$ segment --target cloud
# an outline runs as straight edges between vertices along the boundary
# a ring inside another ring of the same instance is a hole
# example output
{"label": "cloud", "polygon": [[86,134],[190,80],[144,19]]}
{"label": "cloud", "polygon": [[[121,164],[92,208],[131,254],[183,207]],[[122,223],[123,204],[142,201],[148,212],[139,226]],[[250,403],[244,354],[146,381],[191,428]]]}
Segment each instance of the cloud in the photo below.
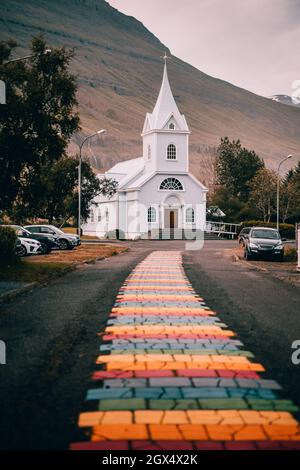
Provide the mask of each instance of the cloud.
{"label": "cloud", "polygon": [[290,93],[293,80],[300,78],[298,51],[300,39],[300,0],[187,0],[179,2],[172,0],[151,0],[151,2],[142,2],[138,0],[109,0],[110,4],[125,13],[134,16],[141,21],[164,43],[170,48],[173,54],[190,63],[205,72],[257,93],[267,96],[277,93]]}

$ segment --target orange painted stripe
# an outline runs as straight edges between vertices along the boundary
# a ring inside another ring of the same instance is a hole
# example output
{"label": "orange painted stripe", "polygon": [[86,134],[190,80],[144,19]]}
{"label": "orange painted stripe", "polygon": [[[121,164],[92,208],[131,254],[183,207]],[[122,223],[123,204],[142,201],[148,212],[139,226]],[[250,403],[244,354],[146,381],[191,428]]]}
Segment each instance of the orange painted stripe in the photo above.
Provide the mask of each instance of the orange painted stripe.
{"label": "orange painted stripe", "polygon": [[91,439],[94,442],[105,440],[160,440],[202,440],[223,441],[239,441],[282,440],[287,440],[300,441],[300,430],[299,425],[294,424],[286,425],[247,425],[235,424],[221,425],[209,424],[205,425],[197,424],[136,424],[102,424],[93,427]]}
{"label": "orange painted stripe", "polygon": [[270,425],[274,424],[279,425],[298,425],[297,421],[290,412],[243,410],[156,410],[152,409],[148,410],[122,411],[124,410],[84,412],[80,414],[78,422],[79,427],[92,427],[101,424],[196,424],[217,424],[221,426],[232,425]]}

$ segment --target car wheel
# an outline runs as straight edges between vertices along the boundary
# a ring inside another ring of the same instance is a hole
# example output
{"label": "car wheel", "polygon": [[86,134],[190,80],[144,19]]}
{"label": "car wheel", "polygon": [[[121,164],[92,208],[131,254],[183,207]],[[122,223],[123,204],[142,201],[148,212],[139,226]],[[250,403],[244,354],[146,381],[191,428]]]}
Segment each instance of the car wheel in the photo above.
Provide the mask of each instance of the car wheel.
{"label": "car wheel", "polygon": [[65,250],[69,249],[69,244],[67,240],[63,239],[59,241],[59,249],[61,250]]}
{"label": "car wheel", "polygon": [[25,247],[22,245],[18,248],[18,252],[17,253],[19,257],[23,257],[27,255],[27,251]]}

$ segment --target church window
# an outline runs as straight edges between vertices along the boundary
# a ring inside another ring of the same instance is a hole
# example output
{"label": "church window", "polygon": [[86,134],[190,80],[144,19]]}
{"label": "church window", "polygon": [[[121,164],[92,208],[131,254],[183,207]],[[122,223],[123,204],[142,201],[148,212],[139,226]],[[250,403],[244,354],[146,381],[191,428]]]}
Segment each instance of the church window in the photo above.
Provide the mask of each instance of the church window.
{"label": "church window", "polygon": [[94,212],[93,207],[90,211],[90,219],[91,223],[94,223]]}
{"label": "church window", "polygon": [[109,212],[107,208],[105,214],[106,219],[107,223],[109,220]]}
{"label": "church window", "polygon": [[194,223],[195,221],[195,216],[194,209],[192,208],[187,208],[186,211],[186,223]]}
{"label": "church window", "polygon": [[101,212],[99,208],[98,210],[98,222],[102,222],[101,221],[102,216],[101,218]]}
{"label": "church window", "polygon": [[173,122],[172,121],[169,125],[169,129],[172,130],[176,129],[175,128],[175,126]]}
{"label": "church window", "polygon": [[151,147],[152,146],[148,145],[147,152],[148,160],[152,159],[151,158]]}
{"label": "church window", "polygon": [[177,156],[176,153],[176,148],[175,144],[172,144],[172,143],[168,145],[167,150],[167,159],[170,160],[176,160]]}
{"label": "church window", "polygon": [[172,177],[168,178],[167,178],[161,182],[159,190],[168,190],[183,191],[183,187],[181,182],[176,178]]}
{"label": "church window", "polygon": [[148,223],[151,223],[156,222],[156,209],[154,207],[150,207],[148,208],[147,217]]}

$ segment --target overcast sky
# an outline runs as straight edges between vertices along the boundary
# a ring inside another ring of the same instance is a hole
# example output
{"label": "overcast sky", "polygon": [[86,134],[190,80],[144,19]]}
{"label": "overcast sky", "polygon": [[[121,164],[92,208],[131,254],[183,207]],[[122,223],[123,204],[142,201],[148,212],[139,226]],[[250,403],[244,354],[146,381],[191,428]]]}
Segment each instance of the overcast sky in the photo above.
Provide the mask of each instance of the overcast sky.
{"label": "overcast sky", "polygon": [[300,0],[108,0],[110,4],[119,10],[138,19],[166,45],[170,48],[172,54],[186,61],[210,75],[217,77],[264,96],[275,94],[292,94],[292,81],[300,79]]}

